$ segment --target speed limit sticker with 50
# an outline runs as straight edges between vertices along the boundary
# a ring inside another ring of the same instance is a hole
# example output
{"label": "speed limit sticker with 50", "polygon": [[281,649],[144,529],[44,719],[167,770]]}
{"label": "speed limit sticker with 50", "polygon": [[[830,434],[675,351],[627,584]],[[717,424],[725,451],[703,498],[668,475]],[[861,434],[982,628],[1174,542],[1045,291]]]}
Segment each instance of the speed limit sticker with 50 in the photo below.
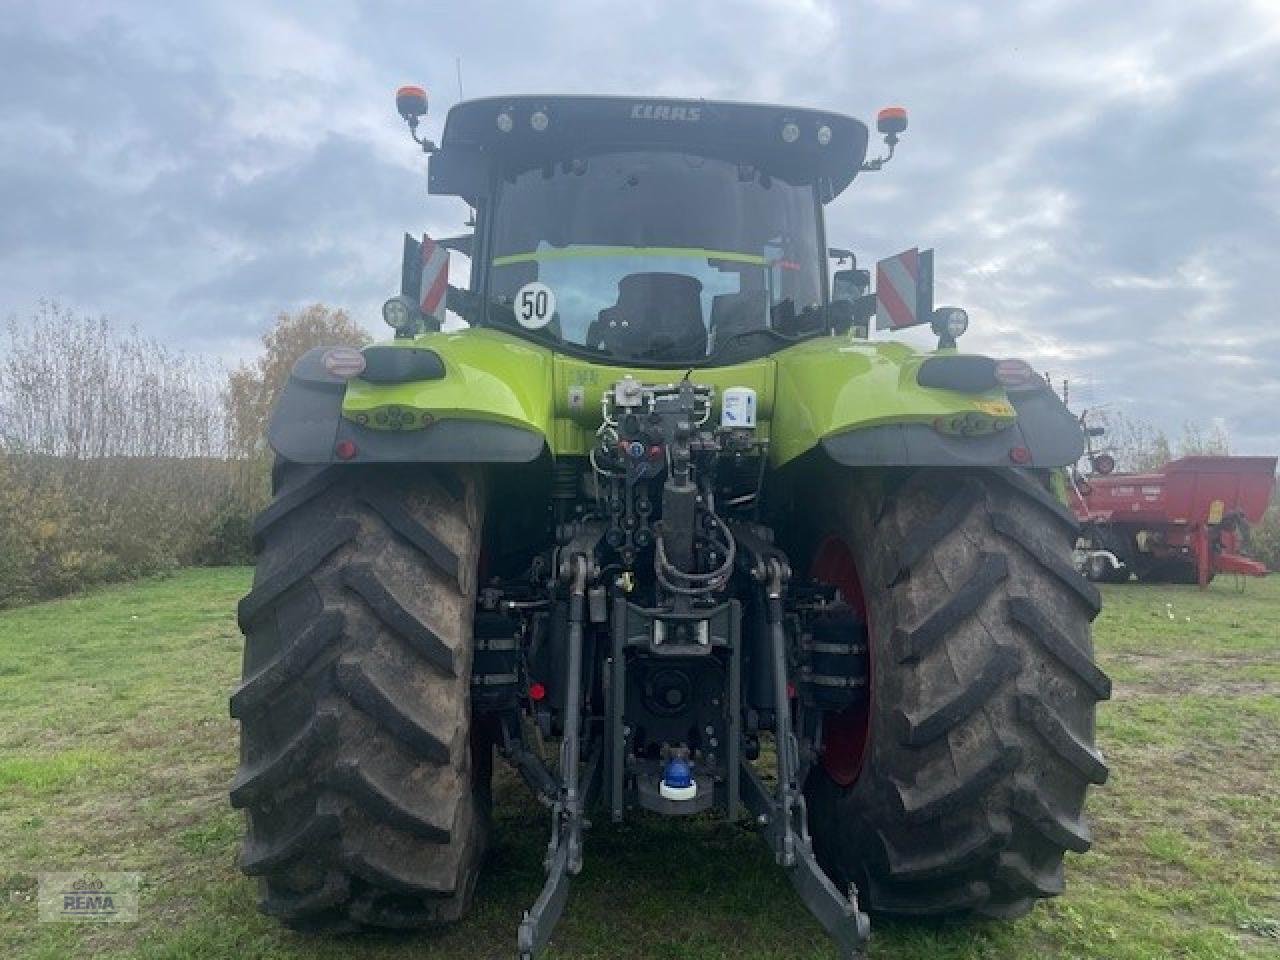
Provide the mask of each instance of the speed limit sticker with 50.
{"label": "speed limit sticker with 50", "polygon": [[533,281],[521,287],[515,298],[514,309],[517,320],[522,327],[533,330],[542,329],[550,323],[554,315],[556,304],[554,292],[548,285],[539,281]]}

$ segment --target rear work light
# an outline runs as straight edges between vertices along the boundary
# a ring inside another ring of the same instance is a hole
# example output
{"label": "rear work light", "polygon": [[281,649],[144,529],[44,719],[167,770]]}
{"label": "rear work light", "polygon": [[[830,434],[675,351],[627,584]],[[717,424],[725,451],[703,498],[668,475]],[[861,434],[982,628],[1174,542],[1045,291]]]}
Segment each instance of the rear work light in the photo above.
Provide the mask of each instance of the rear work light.
{"label": "rear work light", "polygon": [[994,377],[999,384],[1006,387],[1022,387],[1030,385],[1036,380],[1037,376],[1031,366],[1022,359],[999,359],[994,366]]}

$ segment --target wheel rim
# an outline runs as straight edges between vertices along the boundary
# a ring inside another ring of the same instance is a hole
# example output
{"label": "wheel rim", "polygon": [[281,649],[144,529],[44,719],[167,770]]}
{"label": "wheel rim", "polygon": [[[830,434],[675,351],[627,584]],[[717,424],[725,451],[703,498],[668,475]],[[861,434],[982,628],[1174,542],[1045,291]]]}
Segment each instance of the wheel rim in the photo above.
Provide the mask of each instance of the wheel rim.
{"label": "wheel rim", "polygon": [[854,704],[839,712],[827,711],[823,716],[820,764],[827,775],[840,786],[848,787],[855,783],[861,774],[870,742],[873,688],[872,677],[874,666],[870,653],[872,646],[870,642],[871,627],[861,578],[852,552],[843,538],[833,535],[823,540],[815,553],[810,572],[815,580],[838,589],[844,599],[863,621],[868,632],[868,695],[862,702]]}

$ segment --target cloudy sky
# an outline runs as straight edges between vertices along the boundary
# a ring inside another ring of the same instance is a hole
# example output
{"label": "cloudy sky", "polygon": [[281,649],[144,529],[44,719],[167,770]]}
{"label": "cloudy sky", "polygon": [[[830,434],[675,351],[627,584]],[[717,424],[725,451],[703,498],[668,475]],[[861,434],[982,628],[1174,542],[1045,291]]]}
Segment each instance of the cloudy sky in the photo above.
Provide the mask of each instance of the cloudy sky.
{"label": "cloudy sky", "polygon": [[26,317],[42,297],[120,321],[231,361],[253,353],[257,336],[276,312],[318,300],[347,307],[377,332],[379,303],[397,288],[401,232],[456,233],[466,212],[460,201],[426,197],[424,165],[393,112],[392,92],[400,83],[421,82],[432,94],[431,136],[458,95],[457,59],[466,97],[522,92],[634,93],[793,102],[870,117],[886,103],[907,106],[912,121],[897,158],[884,172],[861,179],[829,209],[829,240],[856,249],[864,263],[912,245],[935,247],[939,302],[966,305],[973,319],[966,347],[1026,358],[1072,385],[1081,402],[1123,410],[1177,432],[1183,421],[1222,419],[1238,453],[1280,452],[1280,2],[984,2],[892,0],[675,3],[514,2],[273,4],[264,0],[171,4],[0,0],[0,316]]}

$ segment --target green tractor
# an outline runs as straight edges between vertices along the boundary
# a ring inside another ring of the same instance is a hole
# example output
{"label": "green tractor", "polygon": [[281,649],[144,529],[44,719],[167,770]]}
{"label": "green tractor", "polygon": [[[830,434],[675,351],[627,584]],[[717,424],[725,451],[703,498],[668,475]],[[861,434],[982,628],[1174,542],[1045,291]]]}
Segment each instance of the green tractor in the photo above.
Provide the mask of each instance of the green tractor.
{"label": "green tractor", "polygon": [[[876,280],[825,240],[823,210],[862,172],[881,168],[907,124],[900,108],[880,113],[888,156],[867,160],[868,130],[860,121],[825,111],[697,100],[548,96],[481,99],[452,107],[438,147],[417,134],[426,94],[404,87],[397,105],[429,157],[429,192],[463,198],[473,211],[468,236],[406,241],[402,292],[383,307],[395,339],[363,349],[317,348],[297,362],[270,424],[275,499],[255,523],[258,571],[238,616],[247,639],[243,681],[230,700],[243,740],[231,801],[249,814],[241,866],[261,883],[263,909],[294,929],[431,928],[467,914],[486,847],[494,753],[512,765],[551,814],[544,889],[518,923],[517,953],[530,959],[546,945],[586,853],[587,816],[598,831],[633,815],[720,817],[756,828],[804,902],[849,958],[863,951],[871,915],[1017,917],[1063,889],[1063,854],[1091,844],[1082,811],[1087,788],[1108,776],[1094,741],[1095,704],[1110,694],[1089,639],[1100,595],[1071,565],[1077,522],[1064,504],[1063,472],[1084,450],[1080,424],[1025,362],[957,353],[965,312],[932,306],[930,254],[910,251],[877,264]],[[939,348],[925,352],[872,332],[930,322]],[[447,250],[470,257],[469,288],[448,286]],[[544,741],[558,741],[558,763],[543,759]]]}

